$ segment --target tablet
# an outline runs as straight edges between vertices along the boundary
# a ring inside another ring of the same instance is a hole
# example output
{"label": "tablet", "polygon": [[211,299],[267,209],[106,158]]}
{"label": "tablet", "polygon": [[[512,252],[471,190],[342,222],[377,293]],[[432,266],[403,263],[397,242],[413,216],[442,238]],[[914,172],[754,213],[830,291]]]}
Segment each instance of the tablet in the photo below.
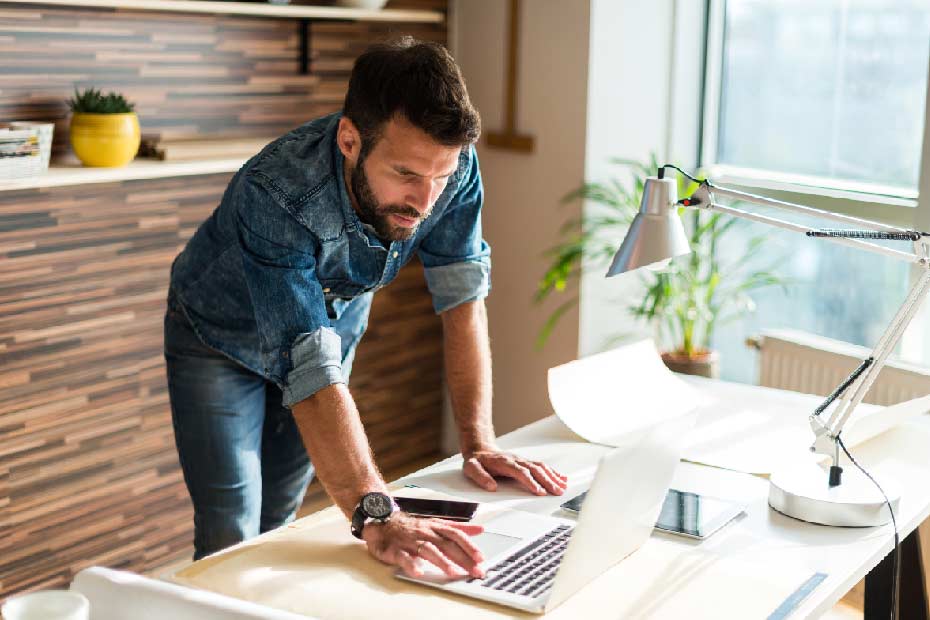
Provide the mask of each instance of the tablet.
{"label": "tablet", "polygon": [[[730,501],[669,488],[655,527],[659,530],[692,538],[705,539],[729,522],[744,512],[744,506]],[[580,510],[586,493],[582,493],[561,505],[564,510],[577,514]]]}

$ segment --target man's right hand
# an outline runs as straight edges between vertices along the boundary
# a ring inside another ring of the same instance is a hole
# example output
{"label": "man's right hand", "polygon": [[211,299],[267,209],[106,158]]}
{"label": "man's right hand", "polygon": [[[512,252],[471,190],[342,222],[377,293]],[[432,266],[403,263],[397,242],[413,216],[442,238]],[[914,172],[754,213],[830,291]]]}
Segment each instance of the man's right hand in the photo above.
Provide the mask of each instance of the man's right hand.
{"label": "man's right hand", "polygon": [[419,561],[426,561],[436,566],[449,577],[484,577],[484,571],[477,565],[484,559],[478,547],[469,538],[483,532],[483,526],[435,518],[413,517],[399,510],[385,523],[372,522],[365,525],[361,535],[366,542],[369,553],[382,562],[399,567],[408,577],[418,577],[424,574]]}

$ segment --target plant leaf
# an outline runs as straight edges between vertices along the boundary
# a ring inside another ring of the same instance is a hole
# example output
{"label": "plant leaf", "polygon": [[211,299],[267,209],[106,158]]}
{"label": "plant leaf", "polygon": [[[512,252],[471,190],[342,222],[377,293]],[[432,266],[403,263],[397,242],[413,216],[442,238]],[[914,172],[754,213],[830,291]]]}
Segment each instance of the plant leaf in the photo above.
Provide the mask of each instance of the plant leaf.
{"label": "plant leaf", "polygon": [[579,298],[576,295],[565,302],[559,305],[549,316],[540,330],[535,343],[537,349],[540,350],[544,347],[556,325],[565,313],[578,304]]}

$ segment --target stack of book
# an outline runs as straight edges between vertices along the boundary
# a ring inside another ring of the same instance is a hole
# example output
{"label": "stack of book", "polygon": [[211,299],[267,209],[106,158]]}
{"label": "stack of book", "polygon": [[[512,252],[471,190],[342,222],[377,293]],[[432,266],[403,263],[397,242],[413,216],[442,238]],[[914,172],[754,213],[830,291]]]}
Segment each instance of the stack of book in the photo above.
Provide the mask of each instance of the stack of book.
{"label": "stack of book", "polygon": [[248,158],[256,154],[275,138],[268,137],[250,138],[251,137],[198,139],[168,139],[155,135],[144,134],[142,138],[138,155],[140,157],[168,161],[197,161],[223,159]]}
{"label": "stack of book", "polygon": [[16,179],[40,174],[44,168],[40,150],[39,133],[37,129],[15,129],[0,128],[0,179]]}

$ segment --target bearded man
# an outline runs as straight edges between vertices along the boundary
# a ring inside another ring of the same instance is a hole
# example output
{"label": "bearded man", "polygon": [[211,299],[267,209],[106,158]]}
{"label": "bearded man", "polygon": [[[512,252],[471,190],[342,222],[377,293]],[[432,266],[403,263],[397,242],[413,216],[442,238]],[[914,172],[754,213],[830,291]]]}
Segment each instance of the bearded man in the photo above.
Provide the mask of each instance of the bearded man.
{"label": "bearded man", "polygon": [[464,571],[480,577],[481,553],[469,538],[482,528],[438,519],[417,519],[397,510],[376,467],[348,385],[354,352],[365,330],[373,293],[388,284],[413,256],[420,258],[435,310],[442,318],[446,376],[464,459],[463,473],[482,489],[496,490],[495,477],[511,477],[536,495],[562,494],[567,480],[549,466],[500,451],[495,444],[491,407],[491,360],[484,300],[490,289],[490,249],[481,236],[482,183],[475,148],[481,126],[455,62],[442,46],[407,39],[370,48],[355,61],[342,112],[310,121],[268,145],[233,177],[217,209],[200,227],[173,264],[165,325],[165,353],[175,437],[185,481],[194,505],[195,560],[293,520],[314,473],[373,556],[416,577],[424,559],[452,575]]}

